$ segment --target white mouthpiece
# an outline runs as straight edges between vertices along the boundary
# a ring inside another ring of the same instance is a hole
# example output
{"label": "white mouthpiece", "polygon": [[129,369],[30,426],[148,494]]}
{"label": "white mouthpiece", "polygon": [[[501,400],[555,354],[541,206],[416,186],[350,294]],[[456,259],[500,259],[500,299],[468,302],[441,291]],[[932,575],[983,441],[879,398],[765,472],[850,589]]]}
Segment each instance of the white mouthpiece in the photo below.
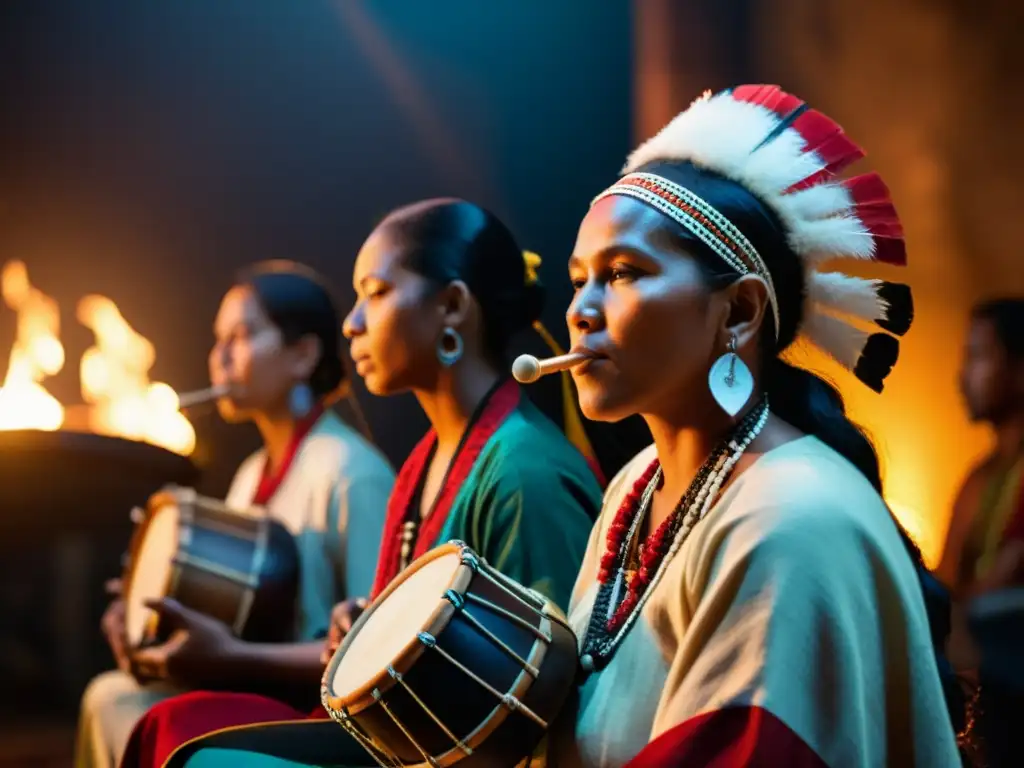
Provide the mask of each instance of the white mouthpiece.
{"label": "white mouthpiece", "polygon": [[540,361],[534,356],[527,354],[523,354],[516,358],[512,366],[512,376],[519,382],[525,384],[532,383],[538,380],[541,375],[541,368]]}
{"label": "white mouthpiece", "polygon": [[540,360],[532,355],[525,354],[518,357],[514,362],[512,368],[512,374],[517,381],[525,384],[534,382],[543,376],[567,370],[576,366],[591,358],[593,353],[578,351]]}

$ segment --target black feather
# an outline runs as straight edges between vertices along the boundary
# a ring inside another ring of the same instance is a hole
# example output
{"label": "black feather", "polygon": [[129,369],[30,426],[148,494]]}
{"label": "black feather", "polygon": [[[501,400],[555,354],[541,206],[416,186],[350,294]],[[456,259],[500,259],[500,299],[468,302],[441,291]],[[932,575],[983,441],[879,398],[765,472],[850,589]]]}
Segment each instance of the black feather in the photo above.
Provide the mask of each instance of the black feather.
{"label": "black feather", "polygon": [[882,392],[884,379],[889,375],[898,358],[899,352],[899,341],[893,336],[881,333],[871,335],[868,339],[853,371],[854,375],[875,392]]}
{"label": "black feather", "polygon": [[878,295],[887,305],[886,317],[876,321],[878,326],[901,337],[909,330],[914,318],[914,310],[911,289],[905,284],[886,282],[882,282],[877,289]]}

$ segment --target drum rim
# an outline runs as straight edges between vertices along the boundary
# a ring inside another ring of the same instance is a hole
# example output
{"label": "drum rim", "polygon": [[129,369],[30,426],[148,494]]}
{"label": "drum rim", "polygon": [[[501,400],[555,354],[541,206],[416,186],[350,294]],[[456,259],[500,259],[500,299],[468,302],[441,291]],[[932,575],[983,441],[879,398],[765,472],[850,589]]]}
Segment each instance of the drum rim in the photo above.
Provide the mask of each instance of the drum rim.
{"label": "drum rim", "polygon": [[[331,682],[348,648],[379,606],[406,581],[430,562],[450,554],[459,554],[460,560],[447,587],[463,595],[472,579],[472,569],[461,560],[461,555],[470,548],[461,542],[448,542],[432,549],[422,555],[395,577],[362,614],[328,662],[321,679],[323,697],[333,710],[351,715],[359,712],[375,703],[374,690],[382,694],[397,683],[384,668],[362,686],[346,696],[339,696],[334,693]],[[436,637],[450,622],[456,609],[451,603],[438,596],[438,605],[418,632],[427,632]],[[390,666],[398,673],[404,675],[426,649],[415,634],[391,662]]]}
{"label": "drum rim", "polygon": [[128,556],[122,575],[120,599],[124,601],[125,609],[124,631],[121,635],[130,658],[138,650],[127,633],[127,613],[129,609],[128,599],[137,571],[139,559],[139,551],[157,514],[168,505],[174,504],[180,507],[187,503],[191,504],[194,499],[184,499],[186,489],[172,486],[162,489],[151,495],[145,504],[145,517],[136,525],[129,543]]}
{"label": "drum rim", "polygon": [[[364,686],[345,697],[335,696],[330,685],[345,650],[372,612],[369,608],[354,625],[353,629],[329,661],[321,680],[322,702],[333,719],[338,713],[345,718],[353,717],[377,703],[372,691],[383,694],[397,683],[384,668]],[[546,633],[550,641],[535,640],[526,661],[540,671],[553,646],[559,643],[559,626],[565,634],[565,641],[578,653],[578,643],[575,633],[557,604],[542,594],[533,592],[541,598],[539,629]],[[461,556],[466,552],[476,555],[475,551],[464,542],[452,541],[426,552],[390,583],[374,602],[371,609],[384,600],[417,571],[429,562],[448,553],[457,552]],[[484,716],[477,727],[465,736],[463,744],[474,751],[501,726],[514,710],[497,700],[493,709]],[[414,636],[390,665],[402,675],[428,649]],[[450,602],[441,598],[438,607],[430,616],[427,630],[436,635],[449,623],[456,609]],[[537,682],[524,667],[506,692],[521,702]],[[457,568],[449,587],[465,595],[475,571],[463,561]],[[456,743],[446,752],[433,756],[438,766],[448,766],[462,759],[464,752]],[[481,569],[485,568],[508,587],[527,589],[493,567],[477,556]]]}
{"label": "drum rim", "polygon": [[[265,508],[255,505],[248,511],[233,507],[218,499],[201,495],[193,488],[174,485],[169,485],[150,495],[145,505],[145,517],[135,527],[129,543],[126,562],[122,573],[120,599],[124,600],[126,614],[128,609],[127,597],[137,572],[139,550],[156,515],[163,508],[172,504],[181,509],[187,507],[194,511],[198,509],[206,509],[216,512],[223,512],[259,521],[267,519],[273,522]],[[138,650],[127,636],[127,622],[122,636],[129,658],[133,658]],[[259,510],[263,511],[263,515],[248,514]],[[181,524],[179,517],[179,536]]]}

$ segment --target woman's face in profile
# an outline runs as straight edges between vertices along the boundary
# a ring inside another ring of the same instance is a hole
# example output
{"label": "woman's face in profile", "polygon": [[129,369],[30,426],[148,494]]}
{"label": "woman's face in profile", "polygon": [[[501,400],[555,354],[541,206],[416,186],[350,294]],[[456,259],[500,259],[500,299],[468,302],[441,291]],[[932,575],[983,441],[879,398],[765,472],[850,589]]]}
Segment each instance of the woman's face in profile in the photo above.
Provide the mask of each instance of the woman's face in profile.
{"label": "woman's face in profile", "polygon": [[270,411],[285,401],[289,389],[293,383],[287,353],[280,330],[267,317],[251,288],[237,285],[229,291],[222,300],[214,325],[215,343],[208,357],[210,379],[213,386],[228,385],[229,394],[218,401],[218,411],[225,420],[235,422],[249,419],[255,411]]}
{"label": "woman's face in profile", "polygon": [[678,412],[688,407],[687,392],[707,391],[707,376],[716,354],[719,331],[727,309],[725,296],[708,290],[697,260],[672,244],[661,213],[640,202],[623,196],[610,196],[598,202],[583,220],[568,268],[575,294],[566,316],[573,349],[586,348],[598,357],[573,369],[582,411],[588,419],[614,422],[635,414]]}
{"label": "woman's face in profile", "polygon": [[401,249],[390,238],[385,224],[372,233],[357,256],[352,278],[357,301],[344,322],[344,334],[350,342],[350,351],[356,370],[372,394],[388,395],[412,389],[432,387],[441,367],[436,353],[443,329],[444,307],[432,285],[422,277],[404,267]]}

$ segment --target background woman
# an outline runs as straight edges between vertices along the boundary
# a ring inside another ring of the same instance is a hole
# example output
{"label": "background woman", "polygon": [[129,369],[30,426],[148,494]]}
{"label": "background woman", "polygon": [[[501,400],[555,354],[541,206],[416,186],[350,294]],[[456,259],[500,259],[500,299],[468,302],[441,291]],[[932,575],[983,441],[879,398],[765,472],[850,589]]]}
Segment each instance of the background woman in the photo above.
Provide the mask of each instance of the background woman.
{"label": "background woman", "polygon": [[[566,606],[600,501],[600,487],[582,454],[530,402],[508,375],[507,345],[514,334],[530,328],[540,315],[544,292],[536,277],[537,258],[525,257],[509,230],[491,213],[465,200],[441,199],[422,202],[394,211],[374,230],[359,253],[352,276],[358,299],[344,324],[353,360],[369,391],[382,396],[412,391],[433,426],[404,463],[391,498],[372,597],[380,592],[415,557],[452,538],[463,540],[501,572]],[[181,744],[218,728],[300,719],[306,715],[272,699],[197,693],[176,698],[151,711],[135,734],[139,756],[130,764],[157,767]],[[336,763],[348,754],[363,763],[370,759],[332,720],[319,720],[295,733],[293,722],[255,727],[262,747],[276,727],[281,735],[274,747],[284,755],[319,755],[322,761]],[[255,765],[274,758],[208,748],[199,759],[225,765]],[[340,641],[366,602],[351,600],[339,606],[328,652]],[[189,744],[188,752],[217,743],[215,735]],[[568,432],[584,440],[579,424]],[[237,744],[238,731],[226,733]],[[566,409],[575,418],[573,402]]]}
{"label": "background woman", "polygon": [[844,363],[862,382],[879,391],[899,352],[897,339],[911,324],[910,296],[907,287],[816,270],[831,257],[872,258],[898,266],[906,262],[901,229],[885,185],[875,173],[843,181],[836,174],[863,155],[834,122],[775,86],[747,86],[699,100],[629,158],[623,177],[597,198],[581,226],[569,269],[576,292],[567,317],[574,345],[594,358],[573,370],[584,415],[607,422],[642,413],[655,441],[612,482],[575,589],[570,619],[580,638],[585,683],[559,730],[553,766],[579,766],[953,766],[960,762],[942,690],[913,552],[883,501],[877,456],[870,442],[846,417],[839,394],[821,379],[778,358],[800,334]]}
{"label": "background woman", "polygon": [[233,423],[254,422],[264,445],[239,467],[225,501],[242,511],[261,504],[295,536],[301,563],[295,644],[267,645],[246,643],[233,638],[227,626],[168,600],[156,606],[174,634],[166,644],[145,651],[141,658],[162,680],[141,685],[131,676],[123,642],[124,602],[116,598],[104,616],[102,627],[120,668],[95,677],[83,695],[76,752],[76,766],[117,766],[134,725],[151,705],[189,688],[214,686],[246,691],[253,678],[288,684],[304,680],[313,688],[322,670],[319,660],[333,604],[349,595],[364,595],[372,583],[386,506],[395,476],[384,457],[363,437],[326,408],[347,382],[340,352],[340,319],[327,290],[314,273],[290,261],[259,264],[225,294],[215,321],[215,344],[208,359],[212,384],[230,386],[229,394],[216,403],[221,416]]}

